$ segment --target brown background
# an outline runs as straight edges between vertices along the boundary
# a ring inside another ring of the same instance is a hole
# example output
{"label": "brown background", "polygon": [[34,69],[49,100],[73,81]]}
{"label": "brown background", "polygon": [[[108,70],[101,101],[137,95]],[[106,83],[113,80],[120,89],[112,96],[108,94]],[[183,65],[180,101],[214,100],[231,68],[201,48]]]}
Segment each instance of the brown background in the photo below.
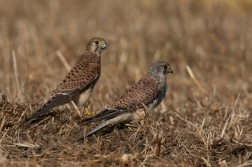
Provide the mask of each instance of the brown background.
{"label": "brown background", "polygon": [[[10,0],[0,0],[0,94],[7,96],[2,96],[0,104],[0,165],[12,166],[57,165],[71,166],[92,165],[115,166],[128,164],[134,166],[198,166],[202,165],[233,166],[245,163],[252,159],[251,154],[251,145],[252,137],[251,132],[252,92],[252,4],[250,0],[228,1],[209,0],[201,1],[177,0],[137,1],[133,0],[121,1],[112,0],[102,1],[45,0],[41,1],[24,0],[20,1]],[[162,103],[143,124],[132,131],[126,128],[113,128],[107,133],[100,133],[87,139],[81,144],[74,141],[83,135],[83,130],[89,130],[97,124],[93,123],[82,127],[77,126],[79,119],[73,112],[63,108],[56,108],[60,113],[46,120],[37,126],[25,131],[20,131],[17,126],[43,104],[68,72],[57,55],[60,51],[72,67],[84,50],[89,40],[94,36],[101,37],[107,40],[107,49],[102,54],[102,74],[92,94],[90,109],[97,111],[120,97],[125,91],[145,74],[150,63],[159,60],[170,62],[175,74],[168,76],[168,89],[165,98]],[[194,75],[195,79],[187,73],[191,70]]]}

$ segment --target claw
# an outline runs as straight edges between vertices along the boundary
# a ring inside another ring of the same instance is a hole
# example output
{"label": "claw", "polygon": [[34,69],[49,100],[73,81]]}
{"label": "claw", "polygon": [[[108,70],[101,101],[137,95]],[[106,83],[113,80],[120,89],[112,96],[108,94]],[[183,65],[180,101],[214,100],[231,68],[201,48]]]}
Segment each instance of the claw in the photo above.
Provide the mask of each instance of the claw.
{"label": "claw", "polygon": [[91,116],[95,114],[95,112],[94,111],[90,111],[87,107],[84,107],[84,115]]}

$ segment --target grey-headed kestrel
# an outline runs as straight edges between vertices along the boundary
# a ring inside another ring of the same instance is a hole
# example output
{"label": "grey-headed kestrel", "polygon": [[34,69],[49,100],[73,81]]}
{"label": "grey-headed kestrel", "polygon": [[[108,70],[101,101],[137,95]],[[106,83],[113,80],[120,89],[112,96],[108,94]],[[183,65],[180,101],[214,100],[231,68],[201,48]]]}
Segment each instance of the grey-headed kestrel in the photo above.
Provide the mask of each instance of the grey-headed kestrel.
{"label": "grey-headed kestrel", "polygon": [[25,122],[26,125],[40,118],[51,114],[51,109],[57,106],[63,105],[71,100],[78,106],[83,106],[88,100],[92,92],[92,90],[97,82],[100,76],[101,70],[101,52],[107,47],[105,39],[99,38],[92,38],[89,42],[84,53],[80,57],[77,62],[72,68],[69,72],[64,79],[54,91],[48,101],[40,108],[29,118]]}
{"label": "grey-headed kestrel", "polygon": [[[138,121],[142,120],[145,116],[146,112],[150,112],[156,108],[161,102],[165,96],[166,91],[167,87],[167,73],[173,73],[171,66],[166,62],[162,61],[158,61],[153,63],[149,66],[147,74],[142,77],[138,82],[129,89],[126,92],[121,98],[109,107],[101,110],[99,113],[89,118],[85,119],[81,121],[82,125],[84,123],[96,121],[102,119],[106,120],[100,124],[86,134],[86,137],[107,126],[113,124],[124,123],[129,122],[134,120]],[[82,138],[78,140],[82,140]]]}

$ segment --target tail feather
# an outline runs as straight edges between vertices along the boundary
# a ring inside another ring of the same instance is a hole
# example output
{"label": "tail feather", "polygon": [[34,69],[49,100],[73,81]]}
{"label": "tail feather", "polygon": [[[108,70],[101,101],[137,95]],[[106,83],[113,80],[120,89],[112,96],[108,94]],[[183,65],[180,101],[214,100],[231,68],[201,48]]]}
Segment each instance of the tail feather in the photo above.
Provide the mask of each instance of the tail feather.
{"label": "tail feather", "polygon": [[[85,137],[87,137],[91,135],[105,127],[109,125],[116,124],[124,122],[128,122],[128,121],[132,120],[133,116],[133,114],[131,113],[125,113],[123,114],[118,116],[111,119],[105,121],[100,124],[94,128],[85,135]],[[84,140],[84,137],[82,137],[78,139],[77,142],[81,142],[80,141]]]}
{"label": "tail feather", "polygon": [[29,125],[38,121],[47,116],[52,114],[53,112],[50,110],[53,109],[49,106],[43,107],[43,106],[35,112],[32,116],[26,119],[21,127],[21,129],[26,129]]}
{"label": "tail feather", "polygon": [[103,119],[109,119],[115,117],[124,113],[123,110],[118,109],[114,109],[107,108],[103,109],[97,114],[89,118],[87,118],[81,121],[81,124],[92,122],[97,121]]}
{"label": "tail feather", "polygon": [[42,107],[35,112],[32,116],[25,120],[25,122],[23,126],[21,127],[26,127],[30,124],[37,121],[37,120],[41,120],[40,119],[45,117],[46,116],[50,115],[52,113],[51,109],[55,107],[63,104],[67,102],[69,99],[70,98],[69,95],[61,94],[57,94],[53,96],[42,106]]}

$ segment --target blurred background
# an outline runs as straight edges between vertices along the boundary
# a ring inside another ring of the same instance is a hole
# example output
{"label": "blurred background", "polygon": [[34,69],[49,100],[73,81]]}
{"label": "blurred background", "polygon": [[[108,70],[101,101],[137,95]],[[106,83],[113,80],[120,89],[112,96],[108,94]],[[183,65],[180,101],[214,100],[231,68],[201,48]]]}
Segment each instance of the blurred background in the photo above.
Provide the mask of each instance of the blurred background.
{"label": "blurred background", "polygon": [[160,107],[164,111],[174,109],[178,111],[185,106],[192,108],[211,105],[216,103],[227,104],[233,104],[240,92],[241,105],[251,110],[252,88],[252,1],[248,0],[231,1],[227,0],[207,0],[203,1],[197,0],[159,0],[153,1],[149,0],[141,1],[130,0],[124,1],[109,0],[105,1],[59,0],[43,0],[39,1],[25,0],[20,1],[10,0],[0,0],[0,94],[6,94],[8,99],[18,103],[30,102],[29,103],[37,102],[42,99],[41,105],[66,75],[67,71],[56,53],[61,53],[72,67],[85,49],[88,41],[93,37],[101,37],[107,40],[107,49],[102,54],[102,72],[101,77],[96,86],[91,97],[91,103],[96,110],[120,97],[125,91],[145,74],[150,63],[160,60],[169,62],[175,73],[167,78],[169,86],[166,98]]}
{"label": "blurred background", "polygon": [[[251,161],[251,137],[252,91],[252,0],[144,0],[140,1],[132,0],[123,1],[113,0],[100,1],[96,0],[0,0],[0,158],[3,165],[28,166],[62,164],[69,166],[91,165],[95,163],[106,166],[122,166],[129,161],[132,166],[148,165],[165,166],[212,166],[234,166]],[[76,144],[76,139],[96,124],[89,124],[82,127],[78,126],[79,117],[72,117],[72,113],[65,110],[42,123],[20,133],[19,124],[45,102],[56,87],[63,79],[68,71],[58,55],[63,55],[71,68],[85,49],[88,42],[92,37],[101,37],[107,40],[107,48],[102,54],[102,71],[101,76],[92,93],[90,107],[92,111],[97,111],[117,99],[146,73],[149,65],[153,62],[158,60],[167,61],[172,66],[174,73],[168,75],[168,88],[166,97],[151,116],[145,119],[143,124],[136,130],[114,128],[113,132],[105,135],[92,136],[80,144]]]}

